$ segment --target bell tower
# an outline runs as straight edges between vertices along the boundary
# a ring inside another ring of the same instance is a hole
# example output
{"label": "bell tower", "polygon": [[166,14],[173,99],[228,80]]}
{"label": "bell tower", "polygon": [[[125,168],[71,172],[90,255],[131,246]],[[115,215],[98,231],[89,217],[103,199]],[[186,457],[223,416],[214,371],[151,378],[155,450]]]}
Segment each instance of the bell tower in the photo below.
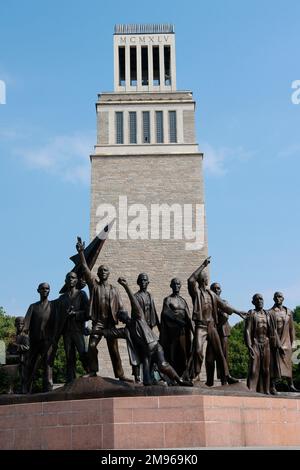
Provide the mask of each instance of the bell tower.
{"label": "bell tower", "polygon": [[[92,239],[114,215],[116,222],[110,238],[105,244],[98,261],[109,265],[111,282],[115,284],[119,276],[126,277],[133,289],[137,289],[136,280],[139,273],[146,272],[150,279],[149,291],[153,294],[159,315],[163,299],[170,293],[170,279],[177,276],[182,282],[181,294],[190,302],[186,286],[187,278],[207,255],[207,239],[206,235],[202,165],[203,154],[199,152],[195,131],[195,102],[191,91],[178,91],[176,85],[175,32],[172,24],[132,24],[115,26],[113,38],[114,70],[114,91],[100,93],[96,104],[97,124],[97,142],[91,158],[91,205],[90,234]],[[122,296],[126,304],[127,298],[122,291]]]}

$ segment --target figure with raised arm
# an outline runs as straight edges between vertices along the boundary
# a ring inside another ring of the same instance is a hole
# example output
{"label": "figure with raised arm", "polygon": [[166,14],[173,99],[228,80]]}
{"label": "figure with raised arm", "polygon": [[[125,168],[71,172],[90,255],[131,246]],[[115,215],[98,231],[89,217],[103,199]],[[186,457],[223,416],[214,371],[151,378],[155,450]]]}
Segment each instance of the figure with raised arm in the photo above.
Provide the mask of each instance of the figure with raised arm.
{"label": "figure with raised arm", "polygon": [[[98,278],[94,277],[87,264],[84,253],[84,245],[79,238],[76,248],[80,256],[80,260],[84,276],[89,288],[90,296],[90,317],[92,321],[92,330],[90,336],[88,350],[90,376],[96,376],[99,369],[98,362],[98,353],[97,346],[103,335],[103,329],[113,329],[118,324],[118,319],[117,315],[118,311],[124,309],[119,292],[116,287],[112,286],[108,281],[110,273],[109,268],[104,265],[99,266],[97,273]],[[107,337],[106,339],[115,377],[121,380],[126,380],[123,369],[118,347],[118,342],[116,338],[112,337]]]}
{"label": "figure with raised arm", "polygon": [[[210,256],[195,270],[188,280],[188,290],[193,302],[193,314],[192,318],[195,323],[195,333],[193,345],[193,352],[188,364],[187,373],[192,379],[199,375],[204,358],[204,347],[207,342],[206,360],[206,364],[212,364],[215,360],[219,363],[221,384],[231,384],[237,381],[230,377],[227,363],[223,353],[220,338],[217,330],[218,318],[218,308],[229,314],[235,313],[242,317],[245,313],[238,310],[225,303],[213,292],[208,287],[208,276],[205,269],[210,262]],[[213,379],[208,374],[206,384],[209,386],[213,385]]]}

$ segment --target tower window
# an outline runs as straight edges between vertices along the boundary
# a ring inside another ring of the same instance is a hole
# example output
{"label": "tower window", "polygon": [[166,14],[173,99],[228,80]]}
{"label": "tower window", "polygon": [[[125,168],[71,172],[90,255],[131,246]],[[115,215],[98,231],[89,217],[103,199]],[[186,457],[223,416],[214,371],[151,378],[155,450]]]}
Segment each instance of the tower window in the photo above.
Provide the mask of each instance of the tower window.
{"label": "tower window", "polygon": [[152,50],[153,54],[153,85],[160,85],[160,71],[159,50],[159,46],[153,46]]}
{"label": "tower window", "polygon": [[137,142],[137,127],[136,112],[129,112],[129,143],[132,144],[136,144]]}
{"label": "tower window", "polygon": [[131,46],[130,49],[130,84],[131,86],[135,86],[137,83],[137,55],[136,57],[137,52],[136,50],[136,46]]}
{"label": "tower window", "polygon": [[164,65],[165,75],[164,79],[165,81],[165,85],[171,85],[171,53],[170,46],[164,46]]}
{"label": "tower window", "polygon": [[123,112],[117,112],[115,113],[116,125],[116,143],[119,144],[123,144],[124,142],[123,120]]}
{"label": "tower window", "polygon": [[159,143],[163,143],[164,139],[163,130],[163,112],[161,111],[156,111],[156,142]]}
{"label": "tower window", "polygon": [[148,85],[148,47],[146,46],[142,46],[141,49],[142,75],[142,85]]}
{"label": "tower window", "polygon": [[172,143],[176,143],[177,141],[177,132],[176,115],[176,111],[169,111],[169,142]]}
{"label": "tower window", "polygon": [[150,113],[149,111],[145,111],[141,114],[143,114],[143,143],[150,143]]}
{"label": "tower window", "polygon": [[119,86],[125,86],[125,47],[123,46],[118,48],[119,58]]}

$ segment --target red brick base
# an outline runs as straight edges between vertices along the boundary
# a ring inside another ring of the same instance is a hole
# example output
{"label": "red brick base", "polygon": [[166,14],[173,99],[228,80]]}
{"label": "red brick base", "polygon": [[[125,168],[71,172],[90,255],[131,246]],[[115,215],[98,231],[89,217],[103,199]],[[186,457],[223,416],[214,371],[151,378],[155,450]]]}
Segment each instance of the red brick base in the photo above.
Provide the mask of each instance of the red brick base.
{"label": "red brick base", "polygon": [[283,398],[231,396],[193,396],[186,396],[106,398],[71,401],[10,405],[0,405],[0,449],[131,449],[182,448],[215,446],[222,447],[260,446],[300,446],[300,400]]}

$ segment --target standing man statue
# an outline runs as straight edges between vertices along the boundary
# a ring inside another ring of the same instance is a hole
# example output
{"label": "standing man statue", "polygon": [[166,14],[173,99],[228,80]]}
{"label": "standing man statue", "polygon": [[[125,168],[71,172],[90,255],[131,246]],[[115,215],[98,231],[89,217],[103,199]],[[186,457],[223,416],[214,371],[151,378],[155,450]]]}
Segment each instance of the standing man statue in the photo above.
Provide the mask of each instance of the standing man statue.
{"label": "standing man statue", "polygon": [[76,377],[76,349],[80,360],[86,372],[88,372],[88,360],[85,348],[84,334],[85,330],[85,323],[89,318],[89,303],[87,295],[84,291],[77,288],[78,284],[78,278],[76,272],[69,272],[66,276],[65,281],[66,291],[56,301],[55,332],[55,343],[57,344],[61,335],[63,335],[65,355],[66,355],[66,383],[72,382]]}
{"label": "standing man statue", "polygon": [[272,329],[270,317],[267,311],[263,309],[264,303],[263,296],[257,292],[252,299],[252,304],[254,305],[255,309],[249,311],[245,323],[245,342],[249,351],[250,359],[247,383],[248,388],[252,391],[261,393],[270,394],[270,338],[272,334]]}
{"label": "standing man statue", "polygon": [[175,370],[181,376],[186,369],[188,360],[191,352],[191,335],[194,331],[191,320],[188,305],[184,298],[180,296],[181,282],[178,278],[172,278],[170,285],[173,293],[164,299],[161,316],[160,343],[164,350],[166,358],[171,365]]}
{"label": "standing man statue", "polygon": [[45,282],[39,284],[37,291],[40,296],[40,300],[37,302],[30,305],[26,314],[24,324],[24,332],[29,334],[30,347],[27,360],[27,384],[28,392],[31,392],[35,373],[39,363],[39,360],[41,360],[43,383],[43,391],[46,392],[51,391],[53,387],[52,372],[52,368],[50,365],[49,353],[51,345],[53,341],[53,304],[48,298],[50,291],[50,285]]}
{"label": "standing man statue", "polygon": [[[229,372],[227,363],[223,353],[220,338],[217,331],[218,317],[218,309],[222,310],[229,314],[235,313],[243,317],[244,312],[240,312],[221,300],[217,295],[208,288],[208,275],[204,270],[210,262],[210,256],[201,265],[188,279],[188,290],[193,302],[193,314],[192,318],[195,323],[195,333],[193,347],[193,352],[188,364],[187,373],[193,379],[200,373],[204,357],[204,347],[207,342],[206,359],[206,363],[211,364],[217,359],[220,369],[221,384],[231,384],[232,382]],[[208,381],[207,385],[212,385]]]}
{"label": "standing man statue", "polygon": [[[108,267],[104,265],[100,266],[97,271],[98,279],[94,277],[87,264],[84,253],[84,244],[79,238],[76,247],[79,254],[84,276],[89,288],[90,296],[90,317],[92,321],[92,329],[89,342],[88,351],[90,376],[96,376],[99,369],[98,362],[98,353],[97,346],[103,335],[103,330],[113,328],[117,325],[118,321],[117,315],[118,311],[123,309],[121,298],[117,289],[108,282],[110,272]],[[115,377],[121,380],[126,380],[123,369],[118,347],[118,342],[116,338],[108,338],[106,339]]]}
{"label": "standing man statue", "polygon": [[[149,276],[145,273],[140,273],[137,279],[137,283],[139,287],[139,291],[134,294],[142,309],[144,313],[145,319],[150,328],[152,329],[156,326],[160,331],[160,324],[157,313],[154,301],[152,294],[148,290],[149,280]],[[139,383],[141,380],[140,374],[141,374],[141,366],[132,366],[132,373],[135,378],[135,382]],[[154,369],[151,373],[154,374]]]}
{"label": "standing man statue", "polygon": [[[20,380],[20,389],[21,393],[28,393],[27,366],[27,360],[29,349],[29,339],[28,335],[24,331],[24,317],[16,317],[15,322],[16,333],[13,341],[8,344],[6,352],[7,356],[6,355],[8,364],[13,364],[18,363],[18,369]],[[10,391],[7,393],[13,393],[13,381],[14,377],[10,377]]]}
{"label": "standing man statue", "polygon": [[[218,308],[218,317],[217,330],[220,338],[223,354],[228,366],[228,341],[230,334],[231,329],[229,323],[228,318],[229,320],[229,314],[222,310]],[[208,377],[208,383],[214,382],[215,362],[212,364],[206,364],[207,371]],[[218,282],[213,282],[210,287],[211,291],[215,293],[220,298],[222,291],[221,286]],[[239,381],[230,375],[230,379],[231,383],[236,383]],[[217,363],[217,375],[220,379],[220,373],[219,368]],[[222,299],[223,302],[227,304],[226,300]]]}
{"label": "standing man statue", "polygon": [[160,324],[157,313],[154,301],[152,294],[148,292],[149,278],[146,273],[140,273],[137,279],[137,283],[139,287],[139,291],[134,294],[144,312],[145,318],[148,324],[151,329],[156,326],[160,329]]}
{"label": "standing man statue", "polygon": [[292,311],[283,305],[284,297],[281,292],[275,292],[273,297],[274,303],[273,307],[269,311],[270,316],[275,330],[274,341],[271,342],[271,393],[276,395],[276,380],[286,377],[290,393],[291,392],[298,392],[294,385],[292,375],[292,349],[295,338],[295,332]]}

